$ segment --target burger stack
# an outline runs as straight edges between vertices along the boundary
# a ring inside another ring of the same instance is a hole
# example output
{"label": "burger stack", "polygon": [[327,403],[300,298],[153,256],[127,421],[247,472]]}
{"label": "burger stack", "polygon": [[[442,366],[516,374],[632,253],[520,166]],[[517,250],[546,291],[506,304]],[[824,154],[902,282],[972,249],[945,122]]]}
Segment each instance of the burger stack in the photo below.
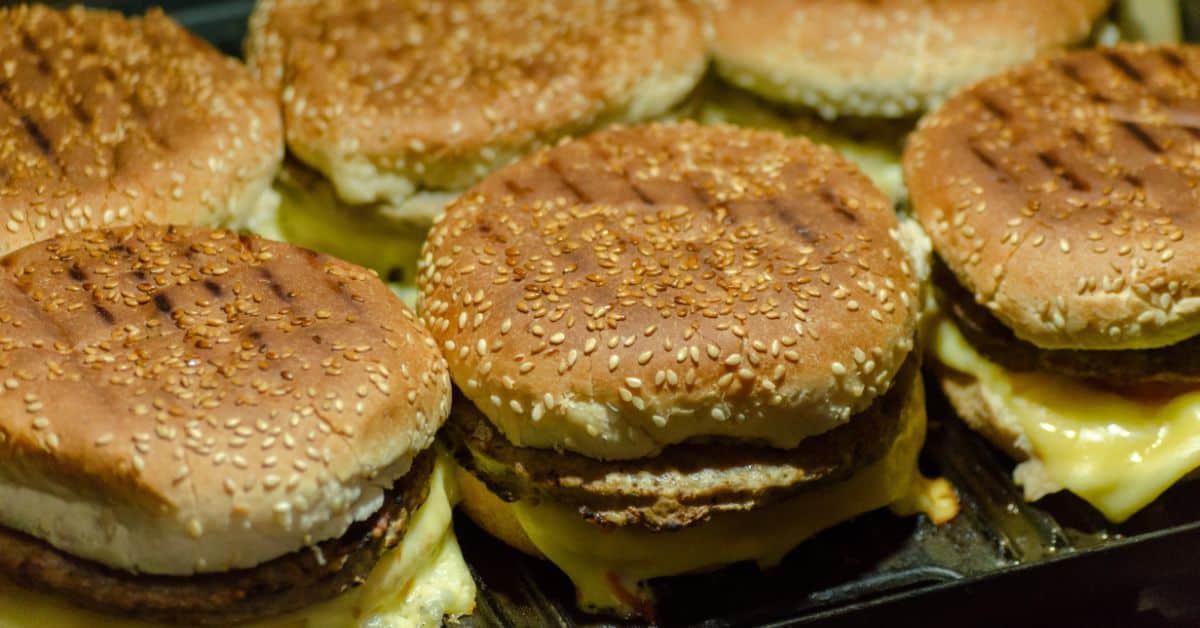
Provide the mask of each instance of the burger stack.
{"label": "burger stack", "polygon": [[721,1],[260,0],[249,20],[245,65],[222,55],[157,10],[141,16],[31,5],[0,9],[0,406],[0,626],[435,626],[471,614],[477,588],[451,527],[454,508],[490,536],[565,573],[584,612],[654,622],[660,610],[650,582],[750,562],[767,571],[820,532],[879,508],[944,524],[959,510],[954,487],[917,469],[927,427],[924,379],[937,384],[961,419],[1018,461],[1014,475],[1030,501],[1065,489],[1120,523],[1200,466],[1197,373],[1188,357],[1200,330],[1200,271],[1189,248],[1200,146],[1200,53],[1184,45],[1085,47],[1117,29],[1162,34],[1146,4],[1109,11],[1109,2]]}

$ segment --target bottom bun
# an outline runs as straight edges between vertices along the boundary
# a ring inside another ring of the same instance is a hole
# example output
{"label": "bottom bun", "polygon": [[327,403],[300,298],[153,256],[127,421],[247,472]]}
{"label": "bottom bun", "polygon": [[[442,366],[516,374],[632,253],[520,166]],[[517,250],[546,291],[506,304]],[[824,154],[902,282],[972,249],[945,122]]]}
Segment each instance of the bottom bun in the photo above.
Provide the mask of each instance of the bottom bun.
{"label": "bottom bun", "polygon": [[460,509],[478,526],[489,534],[521,552],[540,559],[546,559],[545,555],[535,546],[513,514],[512,508],[471,473],[455,463],[456,474],[460,490]]}

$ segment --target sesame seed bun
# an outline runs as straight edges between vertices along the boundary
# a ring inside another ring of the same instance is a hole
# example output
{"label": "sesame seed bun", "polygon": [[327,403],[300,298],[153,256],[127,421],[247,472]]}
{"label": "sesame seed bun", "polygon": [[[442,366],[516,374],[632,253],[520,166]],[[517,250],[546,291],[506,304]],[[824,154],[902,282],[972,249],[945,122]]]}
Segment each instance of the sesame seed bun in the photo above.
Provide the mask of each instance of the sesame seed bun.
{"label": "sesame seed bun", "polygon": [[0,10],[0,186],[0,254],[70,230],[143,221],[213,225],[238,223],[257,210],[283,157],[281,116],[269,92],[256,83],[247,69],[189,33],[157,9],[140,18],[126,18],[117,13],[77,8],[60,11],[32,4]]}
{"label": "sesame seed bun", "polygon": [[543,143],[608,122],[642,120],[667,112],[697,85],[708,62],[702,17],[688,0],[643,0],[615,3],[544,0],[537,2],[488,2],[483,0],[372,2],[341,0],[260,0],[251,19],[246,53],[250,63],[282,98],[288,146],[294,154],[331,180],[344,200],[355,204],[383,201],[402,209],[404,200],[422,188],[461,191],[487,173]]}
{"label": "sesame seed bun", "polygon": [[904,166],[912,205],[939,254],[961,284],[1022,340],[1049,349],[1139,349],[1170,345],[1200,333],[1200,252],[1190,234],[1200,233],[1200,216],[1189,209],[1200,203],[1200,176],[1191,165],[1199,136],[1193,112],[1200,104],[1200,49],[1188,46],[1164,48],[1126,46],[1075,52],[1041,60],[978,83],[923,120],[907,147]]}
{"label": "sesame seed bun", "polygon": [[76,233],[32,245],[0,259],[0,320],[3,324],[0,386],[0,525],[37,537],[72,555],[126,571],[178,576],[250,567],[340,534],[381,507],[384,491],[407,472],[414,456],[427,447],[448,413],[450,386],[444,362],[415,316],[375,276],[358,267],[290,245],[203,228],[142,226]]}
{"label": "sesame seed bun", "polygon": [[713,52],[718,73],[728,81],[773,100],[814,108],[828,118],[841,115],[901,117],[928,109],[962,86],[1045,51],[1083,40],[1109,4],[1109,0],[1011,0],[1003,3],[986,0],[825,0],[715,0]]}
{"label": "sesame seed bun", "polygon": [[840,426],[885,393],[910,350],[918,312],[918,279],[888,198],[834,149],[770,132],[685,123],[610,129],[539,152],[492,175],[451,204],[426,241],[418,279],[424,320],[446,355],[455,382],[515,446],[564,449],[600,459],[647,457],[670,444],[715,435],[791,448],[805,438]]}

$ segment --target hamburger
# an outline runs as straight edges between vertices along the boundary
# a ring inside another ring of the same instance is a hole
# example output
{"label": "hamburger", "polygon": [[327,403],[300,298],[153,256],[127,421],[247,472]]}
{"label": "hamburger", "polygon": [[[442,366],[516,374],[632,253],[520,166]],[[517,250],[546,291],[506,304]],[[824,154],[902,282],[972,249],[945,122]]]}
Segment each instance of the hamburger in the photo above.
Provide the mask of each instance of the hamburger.
{"label": "hamburger", "polygon": [[754,124],[756,120],[773,120],[770,126],[804,134],[833,145],[857,162],[894,201],[904,195],[899,163],[903,137],[919,115],[961,87],[1011,65],[1026,61],[1040,53],[1085,41],[1110,4],[1108,0],[1026,0],[1003,2],[984,0],[811,0],[714,0],[714,70],[727,85],[703,108],[705,118],[740,124]]}
{"label": "hamburger", "polygon": [[638,0],[613,4],[559,0],[532,3],[473,0],[440,1],[260,0],[252,17],[246,48],[248,61],[281,99],[290,156],[279,183],[284,199],[278,226],[290,241],[312,246],[372,268],[393,281],[411,286],[423,236],[446,202],[491,171],[538,146],[612,122],[644,120],[666,114],[692,92],[708,64],[703,17],[691,0]]}
{"label": "hamburger", "polygon": [[449,410],[450,385],[444,361],[416,317],[374,274],[356,266],[289,245],[200,227],[134,226],[77,232],[31,245],[0,258],[0,319],[4,326],[0,383],[0,626],[148,626],[150,621],[193,626],[253,623],[257,626],[425,626],[469,611],[474,603],[474,587],[449,526],[455,490],[451,474],[430,447]]}
{"label": "hamburger", "polygon": [[1200,49],[1188,46],[1157,47],[1128,45],[1068,53],[1039,60],[977,83],[924,119],[905,151],[905,171],[913,210],[930,234],[938,261],[933,275],[941,306],[930,350],[944,392],[963,418],[1019,461],[1014,474],[1030,500],[1064,489],[1080,496],[1115,523],[1127,519],[1200,464],[1194,416],[1200,400],[1200,374],[1192,357],[1200,329],[1200,261],[1188,249],[1195,231],[1198,175],[1192,164],[1200,143],[1196,117],[1200,104]]}
{"label": "hamburger", "polygon": [[283,156],[282,124],[272,95],[256,83],[248,69],[196,38],[158,10],[131,19],[114,12],[74,8],[57,11],[37,4],[0,8],[0,179],[0,254],[72,230],[145,221],[237,227],[252,222],[278,200],[269,187]]}
{"label": "hamburger", "polygon": [[[915,465],[926,427],[918,356],[912,351],[920,307],[920,235],[900,224],[885,196],[833,149],[763,131],[684,123],[612,128],[535,153],[489,176],[454,201],[432,229],[421,258],[421,315],[447,359],[458,393],[443,439],[460,464],[464,512],[482,528],[514,547],[553,562],[573,580],[582,608],[619,615],[653,617],[655,605],[645,581],[749,560],[769,568],[805,538],[846,519],[926,492]],[[937,506],[953,508],[953,494],[941,483]]]}

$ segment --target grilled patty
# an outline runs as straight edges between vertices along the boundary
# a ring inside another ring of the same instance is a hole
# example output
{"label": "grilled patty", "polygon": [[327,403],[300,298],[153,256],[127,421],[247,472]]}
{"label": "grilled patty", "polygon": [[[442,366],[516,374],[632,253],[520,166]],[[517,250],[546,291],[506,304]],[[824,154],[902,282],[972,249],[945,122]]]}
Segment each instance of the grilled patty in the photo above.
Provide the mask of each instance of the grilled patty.
{"label": "grilled patty", "polygon": [[964,337],[979,353],[1007,369],[1019,372],[1040,371],[1093,380],[1112,386],[1153,383],[1187,383],[1200,382],[1200,335],[1162,348],[1135,350],[1077,350],[1043,349],[1020,339],[985,307],[975,302],[973,295],[959,283],[951,270],[939,259],[933,264],[933,282],[939,291],[942,308],[953,317]]}
{"label": "grilled patty", "polygon": [[455,399],[449,420],[440,437],[461,464],[505,501],[534,498],[574,507],[585,518],[600,525],[619,526],[637,525],[656,531],[682,528],[705,521],[715,513],[750,510],[775,503],[823,483],[836,482],[884,456],[901,428],[901,411],[910,398],[919,366],[915,355],[905,363],[889,391],[865,411],[853,417],[846,425],[804,440],[796,449],[786,450],[739,442],[709,442],[672,445],[653,458],[603,462],[573,453],[513,446],[470,401],[460,395]]}
{"label": "grilled patty", "polygon": [[427,451],[417,456],[409,473],[386,494],[384,505],[371,517],[350,527],[344,535],[249,569],[184,577],[140,575],[116,570],[63,553],[38,539],[0,527],[0,573],[24,587],[63,596],[80,605],[106,613],[124,615],[150,621],[187,625],[229,625],[289,612],[335,597],[363,583],[382,555],[400,543],[414,511],[426,500],[435,453]]}

